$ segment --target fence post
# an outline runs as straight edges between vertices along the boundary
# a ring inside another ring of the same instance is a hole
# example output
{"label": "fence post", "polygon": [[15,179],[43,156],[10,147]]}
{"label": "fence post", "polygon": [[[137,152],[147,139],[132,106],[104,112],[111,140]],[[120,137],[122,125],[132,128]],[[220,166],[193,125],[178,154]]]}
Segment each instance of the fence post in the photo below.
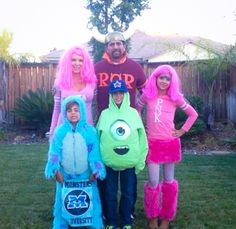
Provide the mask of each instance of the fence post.
{"label": "fence post", "polygon": [[4,123],[6,123],[6,114],[7,116],[6,107],[6,87],[7,83],[6,74],[6,65],[5,61],[1,61],[0,59],[0,89],[1,87],[0,94],[0,125]]}

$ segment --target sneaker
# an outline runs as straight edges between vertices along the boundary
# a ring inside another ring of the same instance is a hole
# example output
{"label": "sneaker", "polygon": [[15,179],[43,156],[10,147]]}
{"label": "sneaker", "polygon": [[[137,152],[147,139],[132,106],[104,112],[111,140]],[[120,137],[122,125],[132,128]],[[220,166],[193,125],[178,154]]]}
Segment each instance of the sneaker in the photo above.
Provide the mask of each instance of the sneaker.
{"label": "sneaker", "polygon": [[130,215],[132,219],[135,219],[136,218],[136,214],[135,213],[131,213],[131,215]]}
{"label": "sneaker", "polygon": [[123,229],[131,229],[133,228],[129,225],[125,225],[127,226],[123,226]]}
{"label": "sneaker", "polygon": [[111,225],[108,225],[104,228],[107,229],[116,229],[116,227]]}
{"label": "sneaker", "polygon": [[130,216],[133,223],[135,222],[135,220],[136,216],[133,212]]}
{"label": "sneaker", "polygon": [[103,222],[104,223],[106,224],[106,219],[105,215],[102,216]]}

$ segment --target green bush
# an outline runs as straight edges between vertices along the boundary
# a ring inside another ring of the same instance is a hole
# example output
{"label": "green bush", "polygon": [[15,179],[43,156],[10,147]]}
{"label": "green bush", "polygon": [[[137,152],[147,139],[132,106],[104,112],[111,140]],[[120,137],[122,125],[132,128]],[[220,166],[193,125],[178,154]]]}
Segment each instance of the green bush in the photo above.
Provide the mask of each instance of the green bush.
{"label": "green bush", "polygon": [[6,140],[7,136],[7,134],[5,130],[1,128],[0,129],[0,141],[5,140]]}
{"label": "green bush", "polygon": [[37,89],[34,93],[31,89],[27,92],[21,97],[17,98],[15,107],[13,111],[16,117],[23,121],[25,123],[29,125],[33,128],[39,129],[43,129],[47,128],[50,124],[52,114],[53,110],[53,96],[51,92],[43,89]]}
{"label": "green bush", "polygon": [[[197,112],[198,114],[198,118],[190,130],[184,135],[187,136],[197,135],[203,132],[206,128],[205,122],[203,120],[204,115],[203,114],[203,101],[201,97],[197,96],[187,96],[186,98],[189,102],[194,108]],[[187,118],[187,116],[179,107],[176,111],[175,118],[175,124],[177,129],[181,128]]]}

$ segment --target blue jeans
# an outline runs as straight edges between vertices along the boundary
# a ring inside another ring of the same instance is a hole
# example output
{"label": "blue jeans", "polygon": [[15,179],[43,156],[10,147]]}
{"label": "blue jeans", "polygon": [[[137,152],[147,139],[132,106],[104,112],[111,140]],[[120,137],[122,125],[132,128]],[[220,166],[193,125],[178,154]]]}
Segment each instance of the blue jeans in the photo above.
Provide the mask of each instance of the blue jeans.
{"label": "blue jeans", "polygon": [[[106,167],[107,174],[106,179],[106,192],[105,190],[106,195],[105,200],[106,198],[107,212],[107,224],[112,225],[117,227],[119,223],[119,218],[121,226],[128,225],[132,225],[131,212],[132,214],[133,205],[135,198],[136,181],[135,170],[134,168],[127,169],[120,171],[116,171],[109,167]],[[118,183],[120,180],[120,188],[121,194],[119,203],[119,207],[117,206],[118,200],[117,201],[118,189]],[[119,210],[119,217],[118,214],[118,208]]]}

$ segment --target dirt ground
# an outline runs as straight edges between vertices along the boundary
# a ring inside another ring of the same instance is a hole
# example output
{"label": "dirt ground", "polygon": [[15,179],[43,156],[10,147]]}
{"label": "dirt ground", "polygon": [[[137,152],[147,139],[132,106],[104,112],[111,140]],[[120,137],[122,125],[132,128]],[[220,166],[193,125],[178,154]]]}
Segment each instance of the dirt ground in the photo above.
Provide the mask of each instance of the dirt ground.
{"label": "dirt ground", "polygon": [[[197,136],[192,137],[190,140],[186,139],[182,139],[182,146],[184,150],[186,153],[201,154],[222,153],[236,153],[236,130],[235,126],[231,123],[224,124],[220,123],[215,123],[211,130],[206,130],[201,134]],[[235,138],[235,144],[229,143],[229,140],[233,138],[234,136]]]}
{"label": "dirt ground", "polygon": [[[236,153],[236,145],[230,144],[226,141],[235,136],[236,139],[236,129],[234,125],[230,123],[224,124],[220,123],[216,123],[212,129],[204,131],[205,132],[199,135],[189,138],[182,138],[182,144],[183,152],[189,154],[207,154],[220,152],[225,153],[229,152]],[[30,130],[24,127],[0,126],[0,144],[26,144],[47,143],[49,140],[45,137],[45,133],[39,133],[34,130]]]}

